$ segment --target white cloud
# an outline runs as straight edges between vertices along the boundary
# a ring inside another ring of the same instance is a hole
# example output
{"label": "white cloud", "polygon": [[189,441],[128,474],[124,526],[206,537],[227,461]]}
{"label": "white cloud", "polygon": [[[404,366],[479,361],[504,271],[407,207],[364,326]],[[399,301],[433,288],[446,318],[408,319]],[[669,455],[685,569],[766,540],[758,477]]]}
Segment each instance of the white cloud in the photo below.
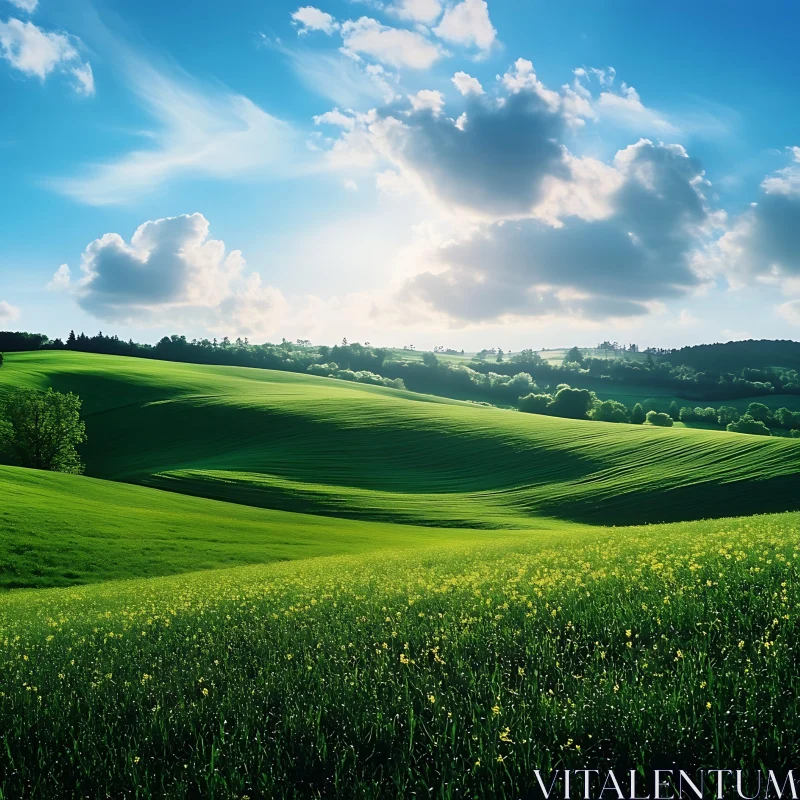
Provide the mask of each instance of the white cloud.
{"label": "white cloud", "polygon": [[62,264],[53,275],[51,280],[46,286],[47,290],[58,291],[69,289],[71,284],[71,271],[68,264]]}
{"label": "white cloud", "polygon": [[[209,239],[209,221],[200,212],[147,222],[139,226],[128,243],[117,233],[108,233],[88,245],[83,253],[81,267],[83,276],[72,289],[80,307],[99,318],[115,321],[134,321],[144,324],[161,323],[166,312],[173,319],[199,321],[209,329],[223,331],[227,334],[247,336],[271,330],[276,317],[285,314],[286,301],[277,289],[263,285],[261,275],[256,272],[247,273],[245,260],[239,250],[228,251],[222,241]],[[68,275],[62,267],[53,278],[63,282]]]}
{"label": "white cloud", "polygon": [[425,110],[430,110],[436,116],[440,115],[445,105],[444,95],[437,90],[421,90],[415,95],[409,95],[408,98],[411,104],[413,111],[417,112]]}
{"label": "white cloud", "polygon": [[355,127],[356,119],[354,115],[342,113],[337,107],[329,111],[313,117],[313,120],[316,125],[326,124],[340,127],[347,130],[351,130]]}
{"label": "white cloud", "polygon": [[341,29],[345,49],[352,53],[366,55],[396,68],[429,69],[443,54],[441,48],[417,32],[385,26],[373,19],[362,16],[359,20],[344,22]]}
{"label": "white cloud", "polygon": [[451,81],[463,96],[476,95],[480,95],[485,92],[479,80],[462,71],[456,72]]}
{"label": "white cloud", "polygon": [[278,43],[263,38],[265,43],[286,57],[292,68],[308,90],[317,95],[323,96],[340,106],[355,108],[390,102],[396,95],[397,76],[377,64],[366,64],[360,57],[352,58],[350,53],[319,51],[307,48],[289,49]]}
{"label": "white cloud", "polygon": [[637,91],[632,87],[622,82],[619,93],[607,91],[600,94],[596,104],[598,115],[608,118],[634,130],[651,129],[665,135],[673,135],[678,133],[678,129],[661,115],[643,104]]}
{"label": "white cloud", "polygon": [[306,34],[312,31],[320,31],[326,34],[330,35],[339,28],[339,24],[332,15],[312,6],[307,6],[299,8],[291,14],[292,22],[299,27],[299,34]]}
{"label": "white cloud", "polygon": [[74,88],[80,94],[92,97],[95,93],[95,88],[93,72],[89,62],[73,69],[73,75],[76,81]]}
{"label": "white cloud", "polygon": [[27,13],[33,13],[37,9],[38,5],[38,0],[9,0],[11,3],[21,10]]}
{"label": "white cloud", "polygon": [[442,10],[442,6],[439,0],[397,0],[386,9],[390,13],[392,13],[401,19],[428,25],[433,23],[440,17]]}
{"label": "white cloud", "polygon": [[343,185],[346,190],[355,192],[358,191],[358,185],[356,181],[352,179],[348,179],[344,181]]}
{"label": "white cloud", "polygon": [[483,0],[463,0],[446,11],[440,23],[434,30],[437,36],[449,42],[466,46],[474,46],[484,51],[489,50],[495,41],[497,33],[490,20],[487,3]]}
{"label": "white cloud", "polygon": [[20,310],[6,301],[0,301],[0,323],[5,323],[14,321],[18,319],[20,315]]}
{"label": "white cloud", "polygon": [[64,33],[47,32],[30,22],[23,22],[15,18],[11,18],[6,22],[0,22],[0,57],[4,58],[13,68],[29,76],[36,77],[43,81],[51,74],[56,71],[75,77],[75,88],[78,93],[86,95],[94,95],[94,85],[90,64],[83,62],[77,48],[81,41]]}
{"label": "white cloud", "polygon": [[295,135],[287,124],[267,113],[246,97],[219,87],[203,87],[186,76],[170,77],[131,55],[125,63],[125,71],[134,94],[158,125],[149,139],[151,148],[132,151],[108,162],[88,166],[82,176],[52,180],[53,187],[65,194],[92,205],[123,203],[153,191],[172,178],[184,175],[200,175],[217,178],[240,178],[267,177],[289,172],[295,164]]}
{"label": "white cloud", "polygon": [[702,256],[701,265],[711,273],[724,275],[733,287],[740,288],[754,282],[777,284],[787,294],[800,294],[800,149],[793,147],[788,149],[792,161],[789,166],[778,170],[764,179],[758,201],[734,219],[726,233]]}

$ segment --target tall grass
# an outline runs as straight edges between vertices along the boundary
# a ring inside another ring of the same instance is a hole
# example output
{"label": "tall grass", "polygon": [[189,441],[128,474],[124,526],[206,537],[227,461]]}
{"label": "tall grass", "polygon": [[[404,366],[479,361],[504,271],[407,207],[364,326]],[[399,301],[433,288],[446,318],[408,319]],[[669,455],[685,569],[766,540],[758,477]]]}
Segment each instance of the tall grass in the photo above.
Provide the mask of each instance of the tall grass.
{"label": "tall grass", "polygon": [[490,545],[437,547],[406,553],[348,556],[61,590],[14,593],[0,598],[0,782],[3,798],[38,797],[520,797],[531,792],[534,768],[628,765],[790,766],[800,744],[798,637],[800,536],[797,515],[563,535],[541,534]]}

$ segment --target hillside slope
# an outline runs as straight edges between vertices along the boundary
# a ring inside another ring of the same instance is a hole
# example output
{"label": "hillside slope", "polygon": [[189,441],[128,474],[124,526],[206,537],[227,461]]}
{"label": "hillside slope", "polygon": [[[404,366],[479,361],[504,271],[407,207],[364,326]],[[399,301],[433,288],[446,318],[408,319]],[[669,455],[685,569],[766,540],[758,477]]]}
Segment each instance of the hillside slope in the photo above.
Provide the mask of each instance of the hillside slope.
{"label": "hillside slope", "polygon": [[534,516],[619,525],[800,509],[800,442],[707,431],[572,421],[488,408],[422,395],[283,372],[202,366],[61,352],[11,354],[0,372],[0,391],[17,385],[75,391],[83,397],[89,438],[84,454],[89,475],[270,508],[435,526],[494,528],[528,528]]}
{"label": "hillside slope", "polygon": [[[375,522],[336,519],[243,506],[84,477],[0,466],[0,588],[67,586],[108,580],[162,576],[193,571],[362,552],[458,542],[496,540],[504,534],[465,530],[420,528]],[[566,523],[541,521],[536,527],[546,531],[582,529]]]}

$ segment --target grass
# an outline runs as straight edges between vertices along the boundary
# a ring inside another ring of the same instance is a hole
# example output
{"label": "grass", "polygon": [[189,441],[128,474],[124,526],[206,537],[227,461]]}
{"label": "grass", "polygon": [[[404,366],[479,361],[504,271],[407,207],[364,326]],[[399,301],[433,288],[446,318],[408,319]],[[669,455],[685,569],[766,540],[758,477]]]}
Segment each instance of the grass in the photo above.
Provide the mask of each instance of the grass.
{"label": "grass", "polygon": [[436,528],[527,529],[541,516],[592,524],[632,524],[797,509],[800,504],[800,443],[792,440],[737,436],[723,432],[581,422],[518,413],[424,395],[282,372],[192,365],[71,353],[10,354],[0,374],[0,390],[22,385],[77,391],[84,399],[89,442],[84,451],[88,475],[244,504],[365,520],[384,520]]}
{"label": "grass", "polygon": [[17,592],[0,597],[0,794],[3,798],[73,796],[187,797],[531,797],[534,769],[659,765],[791,768],[800,742],[798,650],[800,514],[646,528],[535,534],[479,545],[452,544],[409,552],[346,556],[67,589]]}
{"label": "grass", "polygon": [[[162,576],[191,571],[300,559],[389,548],[399,550],[433,544],[485,540],[486,535],[474,530],[418,528],[406,525],[337,519],[237,505],[82,477],[0,466],[0,589],[65,586],[126,578]],[[534,521],[537,529],[566,530],[573,526],[545,521]]]}
{"label": "grass", "polygon": [[[735,514],[800,508],[800,442],[699,430],[568,421],[303,375],[66,353],[10,354],[0,372],[0,394],[21,386],[77,391],[85,401],[87,478],[0,467],[0,587],[34,587],[0,593],[0,799],[65,797],[212,798],[335,797],[531,797],[534,769],[586,767],[791,767],[799,746],[800,513],[733,518]],[[715,516],[727,519],[615,528],[606,526]]]}

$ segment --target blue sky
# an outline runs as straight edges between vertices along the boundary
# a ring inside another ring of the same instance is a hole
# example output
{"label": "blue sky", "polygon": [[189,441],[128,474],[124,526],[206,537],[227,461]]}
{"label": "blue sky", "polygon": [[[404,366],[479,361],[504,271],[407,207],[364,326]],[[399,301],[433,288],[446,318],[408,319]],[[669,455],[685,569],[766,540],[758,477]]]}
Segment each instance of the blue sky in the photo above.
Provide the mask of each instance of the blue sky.
{"label": "blue sky", "polygon": [[743,2],[607,3],[498,0],[315,0],[309,5],[272,0],[119,3],[82,0],[0,0],[0,175],[0,328],[34,330],[63,338],[71,328],[152,341],[173,331],[195,336],[246,336],[255,341],[307,338],[320,342],[347,339],[394,345],[519,348],[593,343],[606,338],[664,347],[742,337],[797,338],[800,321],[800,115],[794,98],[798,5],[791,0],[755,5]]}

